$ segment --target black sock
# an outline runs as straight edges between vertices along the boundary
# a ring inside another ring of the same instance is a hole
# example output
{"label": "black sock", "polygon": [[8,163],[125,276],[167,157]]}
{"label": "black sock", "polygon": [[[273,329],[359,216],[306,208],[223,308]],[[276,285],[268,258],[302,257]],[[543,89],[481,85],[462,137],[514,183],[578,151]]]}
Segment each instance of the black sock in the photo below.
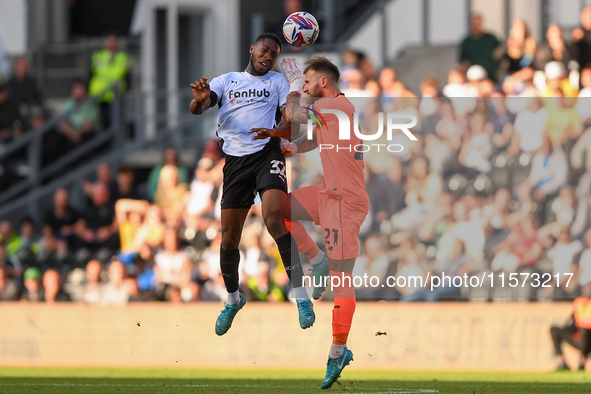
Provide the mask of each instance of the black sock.
{"label": "black sock", "polygon": [[[288,276],[294,288],[301,287],[303,286],[303,272],[298,251],[297,246],[290,232],[289,232],[276,240],[281,257]],[[291,253],[293,249],[294,253]]]}
{"label": "black sock", "polygon": [[220,263],[222,275],[225,283],[226,288],[229,293],[233,293],[239,289],[239,275],[238,271],[240,256],[239,249],[232,250],[228,251],[224,249],[220,245]]}

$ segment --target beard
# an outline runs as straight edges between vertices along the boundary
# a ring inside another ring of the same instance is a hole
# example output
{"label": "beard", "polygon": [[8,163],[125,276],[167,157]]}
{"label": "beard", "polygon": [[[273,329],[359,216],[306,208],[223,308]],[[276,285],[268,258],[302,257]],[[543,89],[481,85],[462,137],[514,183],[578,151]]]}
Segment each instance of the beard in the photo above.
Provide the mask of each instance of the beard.
{"label": "beard", "polygon": [[253,75],[260,76],[266,74],[266,72],[262,73],[257,70],[255,62],[253,60],[253,56],[251,53],[250,57],[249,62]]}

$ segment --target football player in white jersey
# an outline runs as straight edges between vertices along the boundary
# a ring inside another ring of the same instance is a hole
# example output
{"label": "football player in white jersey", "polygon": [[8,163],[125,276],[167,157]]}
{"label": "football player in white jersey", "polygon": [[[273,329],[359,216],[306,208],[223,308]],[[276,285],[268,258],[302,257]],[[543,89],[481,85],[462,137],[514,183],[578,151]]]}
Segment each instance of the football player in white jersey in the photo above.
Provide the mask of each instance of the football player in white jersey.
{"label": "football player in white jersey", "polygon": [[194,98],[190,105],[191,113],[198,115],[215,106],[219,106],[217,134],[222,140],[222,148],[227,157],[223,172],[223,191],[221,203],[221,216],[222,238],[220,253],[221,270],[228,294],[227,303],[216,322],[215,330],[217,335],[223,335],[229,330],[236,314],[246,303],[244,295],[239,292],[238,266],[240,257],[238,248],[244,223],[257,192],[261,197],[263,219],[270,234],[275,240],[293,287],[298,308],[300,326],[305,329],[311,326],[315,320],[314,310],[303,285],[303,272],[293,237],[286,227],[284,221],[287,198],[287,191],[285,159],[281,151],[279,138],[273,137],[254,141],[248,131],[254,128],[275,128],[283,116],[287,124],[291,121],[286,116],[285,106],[290,87],[283,74],[271,71],[281,51],[281,42],[275,34],[266,33],[259,36],[250,48],[250,61],[244,72],[231,72],[218,77],[209,82],[206,76],[191,85]]}

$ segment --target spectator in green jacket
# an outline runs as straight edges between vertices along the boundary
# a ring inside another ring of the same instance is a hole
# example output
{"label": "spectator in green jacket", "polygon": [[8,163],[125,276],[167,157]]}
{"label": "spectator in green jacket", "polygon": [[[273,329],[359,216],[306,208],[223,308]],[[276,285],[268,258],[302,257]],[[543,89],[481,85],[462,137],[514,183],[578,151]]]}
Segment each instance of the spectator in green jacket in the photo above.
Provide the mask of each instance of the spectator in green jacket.
{"label": "spectator in green jacket", "polygon": [[71,90],[71,97],[62,105],[62,113],[66,114],[63,122],[60,124],[59,129],[71,147],[76,145],[91,138],[94,133],[101,131],[100,116],[98,106],[92,101],[87,101],[88,95],[87,88],[83,81],[77,80],[72,83]]}
{"label": "spectator in green jacket", "polygon": [[498,62],[494,55],[495,49],[500,46],[499,40],[492,34],[484,31],[483,22],[483,17],[478,14],[472,14],[470,22],[470,35],[463,40],[460,49],[460,62],[467,68],[473,65],[481,65],[487,71],[489,78],[495,80],[497,71],[499,66]]}

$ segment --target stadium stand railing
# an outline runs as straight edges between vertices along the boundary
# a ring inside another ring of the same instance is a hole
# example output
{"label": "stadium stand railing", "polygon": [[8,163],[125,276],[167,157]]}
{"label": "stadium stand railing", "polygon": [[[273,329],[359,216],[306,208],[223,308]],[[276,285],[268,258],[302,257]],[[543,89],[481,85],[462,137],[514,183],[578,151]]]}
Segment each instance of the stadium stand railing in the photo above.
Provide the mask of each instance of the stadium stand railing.
{"label": "stadium stand railing", "polygon": [[[112,106],[110,127],[74,149],[47,165],[43,165],[43,140],[46,135],[51,132],[72,112],[76,111],[79,107],[91,102],[96,102],[97,98],[89,97],[77,106],[66,112],[52,117],[36,129],[31,130],[7,145],[0,153],[0,161],[6,162],[11,160],[11,156],[26,148],[27,175],[0,193],[0,201],[2,205],[0,218],[13,211],[6,208],[13,206],[9,202],[17,197],[19,201],[29,200],[27,195],[35,193],[36,189],[49,180],[57,178],[66,171],[74,166],[82,159],[111,141],[114,147],[120,144],[121,130],[121,118],[120,114],[121,104],[121,96],[116,82],[110,89],[115,89],[116,97]],[[33,204],[28,206],[31,215],[36,220],[40,218],[37,205]]]}
{"label": "stadium stand railing", "polygon": [[[149,147],[170,145],[175,138],[179,138],[177,131],[188,128],[195,120],[188,117],[176,123],[172,126],[159,128],[159,132],[155,138],[148,139],[140,137],[129,139],[124,138],[121,127],[111,127],[109,131],[86,143],[45,168],[41,169],[38,165],[40,161],[40,152],[39,148],[42,136],[51,129],[50,125],[58,123],[62,116],[58,116],[50,121],[48,127],[44,126],[34,131],[23,143],[19,143],[18,147],[30,142],[29,146],[33,155],[28,161],[32,163],[29,178],[0,194],[0,219],[13,220],[29,215],[36,221],[40,221],[43,211],[41,207],[42,202],[49,200],[57,188],[70,188],[78,185],[81,180],[94,174],[98,165],[103,162],[118,163],[129,153],[135,151],[147,150]],[[89,156],[99,145],[112,140],[111,148],[78,166],[72,166],[82,157]],[[48,183],[42,184],[41,180],[51,179]],[[63,173],[64,168],[70,168],[70,171]],[[9,199],[14,195],[18,195],[18,198]],[[177,143],[182,145],[185,141],[181,140]],[[159,116],[160,120],[164,120],[163,116]],[[116,113],[115,118],[120,117]],[[0,154],[1,159],[4,154]]]}
{"label": "stadium stand railing", "polygon": [[[34,59],[37,84],[47,97],[58,98],[68,97],[70,84],[75,79],[87,80],[89,76],[92,53],[104,47],[104,38],[84,38],[65,43],[46,43],[38,46],[35,51]],[[135,37],[119,37],[119,49],[139,60],[139,40]],[[133,62],[131,75],[132,79],[132,86],[137,86],[135,78],[139,78],[139,62]]]}
{"label": "stadium stand railing", "polygon": [[[22,217],[29,216],[39,223],[44,212],[40,204],[52,194],[57,188],[70,186],[93,173],[100,162],[107,162],[113,164],[121,163],[129,152],[145,151],[154,147],[172,146],[179,149],[200,145],[204,140],[203,119],[192,116],[188,111],[176,110],[171,113],[167,111],[167,100],[174,96],[178,102],[189,102],[191,93],[184,90],[158,90],[150,92],[131,91],[122,95],[118,93],[112,106],[110,127],[47,165],[43,163],[43,138],[56,127],[70,112],[57,115],[49,119],[41,126],[26,133],[18,139],[8,144],[0,153],[0,162],[10,161],[12,155],[26,150],[26,176],[10,184],[5,190],[0,191],[0,219],[18,222]],[[147,114],[143,104],[149,99],[154,99],[159,103],[156,114]],[[150,122],[156,122],[156,136],[146,135],[146,125]],[[82,104],[97,100],[88,97]],[[212,116],[206,116],[204,120]]]}

